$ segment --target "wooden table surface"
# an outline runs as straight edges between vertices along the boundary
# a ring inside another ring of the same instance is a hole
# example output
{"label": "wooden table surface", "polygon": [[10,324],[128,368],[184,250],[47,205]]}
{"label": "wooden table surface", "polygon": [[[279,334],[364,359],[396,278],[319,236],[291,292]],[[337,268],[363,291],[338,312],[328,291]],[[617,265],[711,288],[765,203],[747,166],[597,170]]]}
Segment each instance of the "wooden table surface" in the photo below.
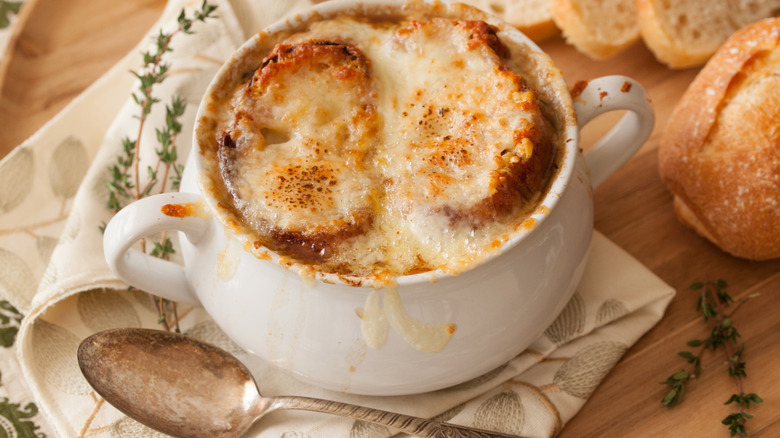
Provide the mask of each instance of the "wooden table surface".
{"label": "wooden table surface", "polygon": [[[733,410],[723,402],[736,390],[733,381],[727,375],[722,352],[706,355],[701,378],[689,385],[684,404],[668,410],[660,402],[667,389],[657,383],[687,365],[676,353],[686,349],[686,340],[707,337],[707,330],[695,310],[697,295],[687,287],[697,281],[722,278],[729,283],[727,291],[736,298],[760,294],[743,305],[733,319],[746,345],[744,357],[747,363],[746,391],[758,393],[765,400],[748,411],[755,416],[747,425],[750,436],[780,437],[780,260],[757,263],[738,259],[725,254],[677,222],[672,210],[671,197],[657,174],[657,148],[662,131],[676,102],[699,70],[693,69],[676,71],[659,64],[641,42],[609,61],[592,61],[565,44],[559,36],[541,44],[563,70],[568,83],[611,74],[623,74],[637,79],[648,91],[654,104],[657,121],[653,135],[639,153],[595,192],[595,228],[619,245],[679,292],[660,323],[631,348],[575,418],[563,430],[560,437],[631,436],[727,437],[729,431],[719,422]],[[70,100],[130,51],[161,13],[164,0],[140,0],[112,2],[101,0],[29,0],[26,22],[0,76],[0,134],[0,157],[45,123]],[[604,117],[585,128],[584,146],[606,130],[615,117]]]}

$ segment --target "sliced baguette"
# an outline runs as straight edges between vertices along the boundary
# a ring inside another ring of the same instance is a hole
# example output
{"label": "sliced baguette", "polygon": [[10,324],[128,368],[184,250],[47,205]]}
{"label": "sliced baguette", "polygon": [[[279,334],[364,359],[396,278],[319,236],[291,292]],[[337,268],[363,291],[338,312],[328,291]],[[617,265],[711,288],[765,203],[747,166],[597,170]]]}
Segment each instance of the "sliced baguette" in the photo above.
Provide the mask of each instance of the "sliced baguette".
{"label": "sliced baguette", "polygon": [[780,10],[780,0],[746,0],[737,2],[732,0],[709,0],[705,2],[698,0],[636,0],[640,32],[645,43],[655,55],[658,60],[673,68],[687,68],[701,65],[737,30],[760,19],[777,15]]}
{"label": "sliced baguette", "polygon": [[755,23],[737,32],[714,54],[689,87],[676,107],[662,136],[659,152],[659,169],[662,177],[674,196],[674,206],[679,219],[725,251],[739,257],[755,260],[764,260],[780,257],[780,130],[777,123],[780,118],[780,19],[766,19]]}
{"label": "sliced baguette", "polygon": [[636,16],[636,9],[635,0],[552,0],[552,15],[553,19],[564,35],[567,41],[579,50],[594,59],[606,59],[633,44],[639,39],[639,33]]}
{"label": "sliced baguette", "polygon": [[551,0],[465,0],[464,2],[500,18],[504,21],[516,27],[534,41],[539,42],[552,36],[557,33],[558,29],[551,16],[550,5]]}

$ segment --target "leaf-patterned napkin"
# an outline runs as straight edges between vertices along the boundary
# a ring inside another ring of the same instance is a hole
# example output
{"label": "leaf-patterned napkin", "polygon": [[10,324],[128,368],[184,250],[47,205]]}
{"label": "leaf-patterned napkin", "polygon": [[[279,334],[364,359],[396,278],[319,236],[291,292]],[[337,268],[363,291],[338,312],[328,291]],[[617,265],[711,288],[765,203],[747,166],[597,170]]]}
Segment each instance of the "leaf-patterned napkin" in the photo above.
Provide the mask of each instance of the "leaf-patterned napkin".
{"label": "leaf-patterned napkin", "polygon": [[[127,71],[141,66],[140,50],[133,52],[68,106],[64,111],[0,162],[0,293],[8,303],[0,302],[0,340],[18,334],[18,364],[11,350],[1,350],[0,428],[4,427],[3,392],[12,382],[25,406],[16,405],[17,419],[36,415],[30,392],[47,421],[28,436],[49,436],[52,429],[61,437],[143,437],[160,435],[123,416],[94,393],[79,372],[75,353],[80,340],[92,333],[114,327],[156,327],[156,314],[146,293],[130,291],[112,275],[103,261],[100,224],[108,220],[106,180],[109,166],[121,152],[121,139],[137,131],[136,106],[130,98],[134,79]],[[625,351],[660,319],[674,291],[601,234],[595,233],[588,266],[579,289],[559,317],[530,348],[506,364],[472,381],[431,393],[401,397],[365,397],[327,391],[297,381],[249,355],[229,340],[201,309],[179,308],[183,329],[188,334],[223,347],[243,360],[261,383],[261,391],[267,395],[289,394],[321,397],[533,437],[554,436],[579,409]],[[199,99],[223,60],[250,34],[285,13],[309,5],[309,0],[291,2],[236,0],[217,0],[219,18],[195,25],[194,34],[174,39],[171,74],[155,93],[165,102],[175,93],[189,104],[182,120],[185,132],[191,132]],[[350,437],[381,438],[395,434],[386,428],[346,419],[293,411],[267,416],[249,432],[249,437]],[[153,35],[159,26],[171,29],[182,6],[197,7],[201,1],[171,0]],[[145,130],[142,154],[154,154],[154,129]],[[190,146],[190,137],[182,134],[177,142],[182,163]],[[160,127],[165,116],[163,109],[156,109],[146,123]],[[151,43],[148,38],[140,44],[145,48]]]}

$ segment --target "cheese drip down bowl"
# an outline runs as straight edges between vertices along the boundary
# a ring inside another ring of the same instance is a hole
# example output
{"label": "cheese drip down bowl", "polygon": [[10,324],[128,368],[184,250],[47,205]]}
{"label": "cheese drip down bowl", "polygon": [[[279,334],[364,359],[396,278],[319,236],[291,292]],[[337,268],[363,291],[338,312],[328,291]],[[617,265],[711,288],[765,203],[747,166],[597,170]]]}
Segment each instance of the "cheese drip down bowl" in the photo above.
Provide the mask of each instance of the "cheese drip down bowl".
{"label": "cheese drip down bowl", "polygon": [[[593,227],[593,189],[633,155],[649,136],[655,118],[643,88],[628,77],[612,76],[593,80],[573,98],[552,60],[518,30],[466,5],[433,1],[331,1],[274,24],[251,38],[227,61],[212,82],[199,109],[193,144],[179,192],[149,197],[123,208],[107,226],[104,239],[105,259],[118,277],[135,287],[175,301],[202,306],[229,337],[251,353],[309,383],[344,392],[378,395],[401,395],[435,390],[473,379],[518,355],[551,324],[573,293],[585,269]],[[141,238],[163,230],[179,230],[183,266],[144,255],[130,247]],[[612,130],[583,156],[579,143],[579,128],[600,114],[615,110],[628,110]]]}

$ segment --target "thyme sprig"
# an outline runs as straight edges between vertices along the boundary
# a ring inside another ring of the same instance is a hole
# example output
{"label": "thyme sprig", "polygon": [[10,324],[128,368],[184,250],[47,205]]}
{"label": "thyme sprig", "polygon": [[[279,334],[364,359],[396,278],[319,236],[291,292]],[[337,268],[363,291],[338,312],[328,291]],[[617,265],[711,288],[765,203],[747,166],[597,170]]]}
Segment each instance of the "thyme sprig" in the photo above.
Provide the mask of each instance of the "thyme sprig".
{"label": "thyme sprig", "polygon": [[[165,122],[163,127],[155,129],[158,146],[156,150],[156,159],[153,164],[141,163],[141,141],[147,120],[153,108],[161,100],[153,95],[157,85],[161,84],[168,76],[171,65],[165,61],[166,55],[172,52],[171,41],[177,33],[193,34],[192,27],[194,23],[213,17],[217,6],[209,4],[204,0],[199,9],[194,11],[190,18],[183,8],[177,19],[177,26],[172,32],[165,32],[161,29],[154,39],[154,46],[151,50],[142,52],[143,65],[140,70],[130,72],[137,78],[138,88],[130,95],[139,108],[136,117],[138,121],[137,133],[135,138],[126,137],[122,139],[122,151],[116,158],[116,162],[108,168],[109,178],[106,182],[109,191],[107,206],[115,214],[129,203],[146,197],[153,193],[162,193],[169,189],[177,192],[181,179],[183,165],[177,163],[176,139],[182,130],[181,118],[186,111],[186,103],[179,96],[173,96],[165,108]],[[179,332],[176,303],[158,297],[150,296],[158,314],[158,322],[166,331],[173,327]],[[159,242],[155,242],[149,254],[167,260],[175,252],[173,244],[164,231]],[[146,239],[140,239],[141,251],[146,252]],[[141,175],[145,164],[146,180],[142,181]],[[106,229],[103,223],[101,230]]]}
{"label": "thyme sprig", "polygon": [[[689,370],[683,369],[673,374],[661,383],[671,387],[661,401],[665,406],[672,407],[682,402],[685,394],[685,385],[691,380],[700,376],[702,357],[706,350],[714,351],[721,347],[725,350],[727,361],[727,369],[729,376],[735,380],[737,390],[724,404],[736,404],[736,411],[722,420],[723,424],[729,427],[730,436],[740,435],[747,436],[745,425],[746,421],[754,417],[746,412],[751,403],[759,403],[763,401],[756,393],[745,393],[743,379],[746,375],[746,365],[742,357],[745,344],[739,341],[740,335],[733,323],[732,318],[741,305],[753,296],[735,302],[725,290],[727,283],[720,279],[716,281],[698,282],[691,285],[690,290],[701,291],[697,304],[697,311],[702,314],[704,321],[711,324],[710,336],[705,339],[696,339],[686,342],[689,347],[699,347],[698,352],[684,351],[677,353],[690,364]],[[729,313],[726,312],[733,303]]]}

